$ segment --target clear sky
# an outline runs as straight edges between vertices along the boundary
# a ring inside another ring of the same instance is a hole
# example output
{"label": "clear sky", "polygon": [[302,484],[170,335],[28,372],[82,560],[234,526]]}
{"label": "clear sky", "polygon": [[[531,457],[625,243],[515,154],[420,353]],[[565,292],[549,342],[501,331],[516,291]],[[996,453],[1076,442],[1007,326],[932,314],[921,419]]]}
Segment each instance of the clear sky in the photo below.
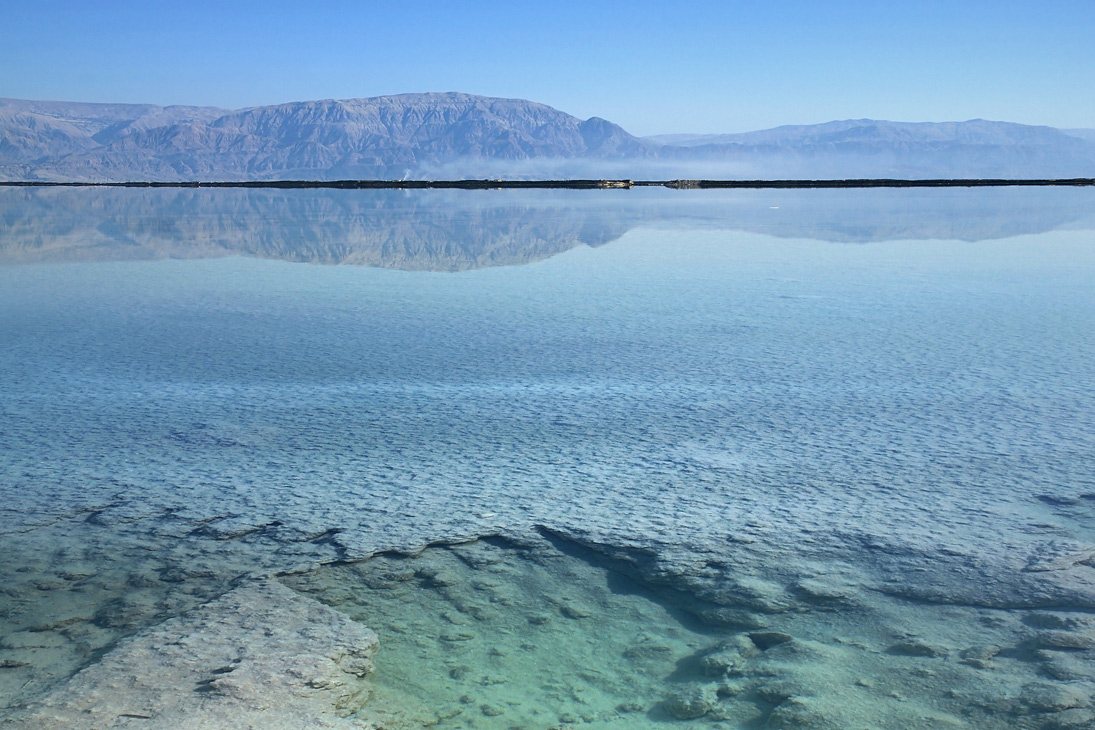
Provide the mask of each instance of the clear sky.
{"label": "clear sky", "polygon": [[235,108],[299,100],[363,97],[417,91],[454,91],[537,100],[580,117],[604,116],[635,134],[745,131],[781,125],[864,117],[908,121],[937,121],[982,118],[1066,127],[1095,127],[1095,0],[845,0],[563,2],[403,0],[396,2],[197,0],[122,2],[111,0],[3,0],[0,4],[0,96],[77,101],[175,103]]}

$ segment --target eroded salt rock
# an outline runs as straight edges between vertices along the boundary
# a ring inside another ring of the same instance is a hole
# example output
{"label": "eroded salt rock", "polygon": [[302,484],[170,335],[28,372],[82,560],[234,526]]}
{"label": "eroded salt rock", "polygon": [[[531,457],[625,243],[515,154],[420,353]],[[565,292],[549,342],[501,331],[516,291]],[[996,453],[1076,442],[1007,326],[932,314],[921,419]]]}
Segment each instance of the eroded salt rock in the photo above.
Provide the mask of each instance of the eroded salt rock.
{"label": "eroded salt rock", "polygon": [[371,657],[378,645],[376,634],[351,619],[272,580],[247,582],[211,602],[123,641],[99,662],[84,669],[9,721],[12,730],[92,730],[139,717],[151,727],[194,730],[235,727],[260,727],[271,730],[307,728],[363,728],[368,726],[345,717],[360,708],[370,692],[366,677],[372,670]]}
{"label": "eroded salt rock", "polygon": [[739,635],[717,645],[700,659],[700,665],[705,675],[710,676],[721,676],[741,668],[748,658],[757,654],[759,650],[755,644],[747,636]]}
{"label": "eroded salt rock", "polygon": [[762,629],[768,625],[766,620],[761,616],[745,609],[714,605],[704,605],[695,602],[691,604],[683,604],[681,607],[707,624],[717,626],[739,629]]}
{"label": "eroded salt rock", "polygon": [[717,691],[717,685],[709,684],[696,687],[685,688],[675,692],[664,700],[663,707],[672,717],[682,720],[694,719],[704,716],[716,706],[718,698]]}
{"label": "eroded salt rock", "polygon": [[1042,663],[1042,669],[1045,674],[1060,681],[1087,680],[1093,678],[1093,667],[1091,661],[1079,658],[1070,652],[1059,652],[1042,650],[1037,652],[1036,656]]}
{"label": "eroded salt rock", "polygon": [[783,701],[773,710],[765,724],[765,728],[772,728],[776,730],[796,730],[800,729],[819,730],[843,730],[840,724],[828,717],[818,709],[810,698],[796,697],[789,697]]}
{"label": "eroded salt rock", "polygon": [[830,579],[810,578],[805,578],[798,581],[792,588],[795,592],[811,604],[819,606],[844,605],[853,602],[855,597],[856,587]]}
{"label": "eroded salt rock", "polygon": [[773,582],[753,576],[735,576],[730,579],[720,595],[721,600],[730,604],[765,613],[778,613],[788,610],[793,603],[789,600],[780,586]]}
{"label": "eroded salt rock", "polygon": [[1089,617],[1072,613],[1046,612],[1033,612],[1026,615],[1023,619],[1024,623],[1034,628],[1073,631],[1090,631],[1095,632],[1095,620]]}
{"label": "eroded salt rock", "polygon": [[1039,648],[1069,650],[1088,650],[1095,649],[1095,636],[1067,631],[1059,630],[1047,630],[1039,633],[1031,640],[1032,645]]}
{"label": "eroded salt rock", "polygon": [[1042,725],[1042,730],[1088,730],[1095,726],[1095,711],[1081,708],[1074,708],[1051,714]]}
{"label": "eroded salt rock", "polygon": [[987,669],[992,667],[991,660],[997,656],[1002,648],[990,645],[979,645],[965,649],[961,652],[959,661],[963,664],[981,669]]}
{"label": "eroded salt rock", "polygon": [[562,615],[568,618],[578,620],[588,618],[593,615],[592,611],[585,607],[574,603],[564,603],[560,605],[560,611]]}
{"label": "eroded salt rock", "polygon": [[748,637],[755,646],[762,651],[766,651],[770,648],[793,641],[793,636],[782,632],[768,631],[763,632],[752,632],[748,634]]}
{"label": "eroded salt rock", "polygon": [[1055,683],[1047,683],[1037,682],[1024,686],[1020,695],[1020,699],[1025,709],[1030,712],[1059,712],[1074,708],[1082,708],[1090,705],[1091,697],[1081,687],[1059,682]]}
{"label": "eroded salt rock", "polygon": [[1044,572],[1066,570],[1087,562],[1095,558],[1095,545],[1088,543],[1070,540],[1055,540],[1035,545],[1025,570],[1033,572]]}
{"label": "eroded salt rock", "polygon": [[944,647],[924,642],[918,639],[911,639],[904,641],[898,642],[892,645],[887,649],[887,653],[892,655],[914,657],[939,658],[947,656],[948,650]]}

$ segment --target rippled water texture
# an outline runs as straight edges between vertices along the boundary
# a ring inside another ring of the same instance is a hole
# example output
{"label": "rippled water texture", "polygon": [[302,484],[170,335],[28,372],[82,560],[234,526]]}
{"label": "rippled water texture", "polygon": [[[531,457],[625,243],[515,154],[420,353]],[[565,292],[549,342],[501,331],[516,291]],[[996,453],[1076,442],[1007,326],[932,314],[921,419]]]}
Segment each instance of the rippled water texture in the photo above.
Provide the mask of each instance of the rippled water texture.
{"label": "rippled water texture", "polygon": [[1092,728],[1095,719],[1095,195],[1091,190],[799,191],[321,191],[0,189],[0,717],[21,728],[166,726],[205,711],[211,725],[492,728]]}

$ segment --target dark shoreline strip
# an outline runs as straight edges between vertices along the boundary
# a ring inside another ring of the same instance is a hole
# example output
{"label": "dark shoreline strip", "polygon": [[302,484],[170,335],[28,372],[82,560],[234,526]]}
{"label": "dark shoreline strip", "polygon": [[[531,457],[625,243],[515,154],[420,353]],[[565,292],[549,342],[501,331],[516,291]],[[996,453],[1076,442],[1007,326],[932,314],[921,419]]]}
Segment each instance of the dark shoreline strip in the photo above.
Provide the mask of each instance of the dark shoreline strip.
{"label": "dark shoreline strip", "polygon": [[783,189],[806,188],[940,188],[963,187],[1095,186],[1095,178],[1043,179],[961,179],[917,179],[767,180],[720,180],[686,179],[653,181],[613,180],[356,180],[321,181],[301,180],[257,181],[193,181],[171,182],[146,181],[102,182],[0,181],[0,187],[120,187],[143,188],[262,188],[295,189],[325,188],[330,189],[628,189],[636,187],[663,187],[675,189]]}

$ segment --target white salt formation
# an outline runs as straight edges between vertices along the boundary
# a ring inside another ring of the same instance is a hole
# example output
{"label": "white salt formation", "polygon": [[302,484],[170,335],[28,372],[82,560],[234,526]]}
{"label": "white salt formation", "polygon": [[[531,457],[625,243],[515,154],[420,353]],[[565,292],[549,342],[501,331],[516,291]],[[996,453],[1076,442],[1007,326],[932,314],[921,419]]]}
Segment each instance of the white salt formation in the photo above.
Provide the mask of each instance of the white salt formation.
{"label": "white salt formation", "polygon": [[111,728],[170,728],[174,730],[210,730],[228,728],[262,728],[266,730],[313,728],[366,728],[365,723],[344,717],[363,703],[369,694],[368,674],[372,671],[371,657],[378,643],[373,631],[273,581],[247,582],[204,606],[127,639],[97,663],[86,668],[5,723],[5,727],[22,730],[87,730]]}

